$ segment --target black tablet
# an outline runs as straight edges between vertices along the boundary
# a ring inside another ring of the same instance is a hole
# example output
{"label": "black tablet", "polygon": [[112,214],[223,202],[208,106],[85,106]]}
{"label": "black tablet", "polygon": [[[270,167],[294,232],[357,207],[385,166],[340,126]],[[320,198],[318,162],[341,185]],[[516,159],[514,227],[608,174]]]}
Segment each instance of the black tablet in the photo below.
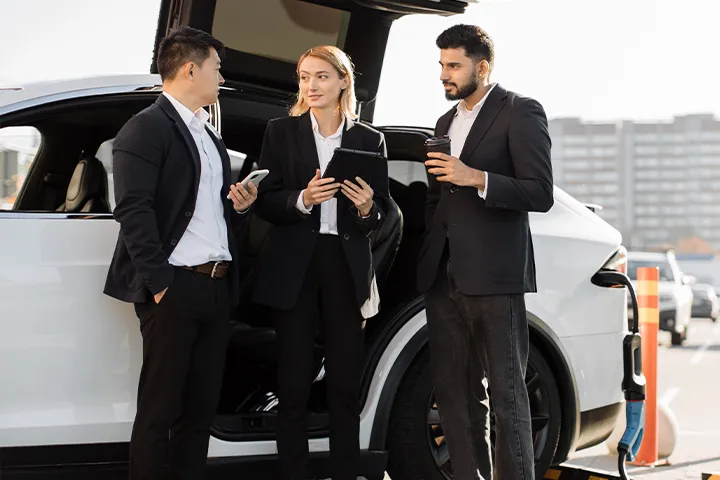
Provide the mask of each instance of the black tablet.
{"label": "black tablet", "polygon": [[323,178],[333,177],[335,181],[341,183],[348,179],[358,185],[356,177],[360,177],[374,189],[374,185],[380,182],[387,182],[388,170],[387,161],[381,153],[343,148],[336,149],[324,173]]}

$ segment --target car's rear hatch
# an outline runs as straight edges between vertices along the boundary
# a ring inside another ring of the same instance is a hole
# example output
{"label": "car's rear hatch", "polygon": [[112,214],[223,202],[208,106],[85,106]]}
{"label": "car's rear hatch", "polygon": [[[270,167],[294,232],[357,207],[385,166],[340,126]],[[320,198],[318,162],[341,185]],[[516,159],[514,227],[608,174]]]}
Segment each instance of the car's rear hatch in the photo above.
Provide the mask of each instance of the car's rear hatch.
{"label": "car's rear hatch", "polygon": [[[221,70],[229,86],[240,88],[244,85],[258,88],[270,95],[288,96],[296,92],[295,67],[298,58],[306,49],[319,45],[328,44],[340,47],[350,55],[357,70],[357,99],[365,105],[376,97],[387,40],[392,22],[403,15],[416,13],[450,15],[463,13],[468,4],[478,0],[216,0],[162,0],[159,17],[153,61],[151,71],[157,74],[156,57],[159,41],[174,27],[187,25],[207,31],[224,43],[228,49]],[[361,116],[366,120],[371,120],[371,108]]]}

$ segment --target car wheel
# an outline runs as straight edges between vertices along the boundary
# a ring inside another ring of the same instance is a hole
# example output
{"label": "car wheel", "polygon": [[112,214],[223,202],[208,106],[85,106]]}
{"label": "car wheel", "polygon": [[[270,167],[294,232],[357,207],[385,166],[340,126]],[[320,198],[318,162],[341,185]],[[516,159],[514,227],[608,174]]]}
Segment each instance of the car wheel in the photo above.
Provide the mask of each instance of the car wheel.
{"label": "car wheel", "polygon": [[671,332],[671,345],[674,346],[681,346],[686,338],[687,334],[687,327],[685,327],[682,333],[674,331]]}
{"label": "car wheel", "polygon": [[[453,478],[451,462],[435,402],[431,376],[429,351],[425,349],[416,358],[403,379],[395,401],[391,415],[388,443],[389,452],[388,473],[393,480],[448,480]],[[536,478],[542,478],[551,464],[560,435],[561,421],[561,402],[556,381],[551,369],[538,350],[531,345],[526,376],[526,383],[530,400],[535,458]],[[491,439],[494,443],[494,420],[491,412]]]}

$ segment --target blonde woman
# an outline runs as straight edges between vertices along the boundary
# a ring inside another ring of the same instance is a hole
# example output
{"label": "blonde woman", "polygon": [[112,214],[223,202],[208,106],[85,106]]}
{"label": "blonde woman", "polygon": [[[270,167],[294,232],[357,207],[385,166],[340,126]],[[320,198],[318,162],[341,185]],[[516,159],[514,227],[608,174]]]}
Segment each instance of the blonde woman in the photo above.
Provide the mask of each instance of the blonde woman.
{"label": "blonde woman", "polygon": [[335,148],[341,147],[387,154],[382,133],[357,121],[353,66],[347,55],[335,46],[321,46],[309,50],[300,57],[297,66],[299,89],[297,100],[288,117],[276,119],[270,122],[265,133],[259,165],[271,172],[260,185],[256,207],[257,213],[274,225],[261,259],[254,296],[256,302],[272,307],[278,337],[279,363],[279,423],[277,438],[283,480],[308,478],[307,404],[314,375],[313,343],[318,332],[322,332],[326,349],[327,397],[330,421],[331,468],[333,480],[355,480],[359,473],[359,387],[363,358],[362,320],[376,311],[378,299],[375,291],[370,235],[384,220],[389,200],[387,180],[373,189],[361,178],[340,184],[329,178],[321,179]]}

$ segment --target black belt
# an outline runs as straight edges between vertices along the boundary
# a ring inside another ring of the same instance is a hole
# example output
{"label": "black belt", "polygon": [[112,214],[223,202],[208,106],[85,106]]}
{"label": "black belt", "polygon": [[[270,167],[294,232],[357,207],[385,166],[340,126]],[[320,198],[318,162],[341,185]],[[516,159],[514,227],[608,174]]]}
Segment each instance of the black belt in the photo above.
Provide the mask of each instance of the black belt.
{"label": "black belt", "polygon": [[212,278],[223,278],[227,273],[231,263],[223,261],[217,262],[209,262],[201,265],[190,267],[186,266],[182,266],[181,268],[210,276]]}

